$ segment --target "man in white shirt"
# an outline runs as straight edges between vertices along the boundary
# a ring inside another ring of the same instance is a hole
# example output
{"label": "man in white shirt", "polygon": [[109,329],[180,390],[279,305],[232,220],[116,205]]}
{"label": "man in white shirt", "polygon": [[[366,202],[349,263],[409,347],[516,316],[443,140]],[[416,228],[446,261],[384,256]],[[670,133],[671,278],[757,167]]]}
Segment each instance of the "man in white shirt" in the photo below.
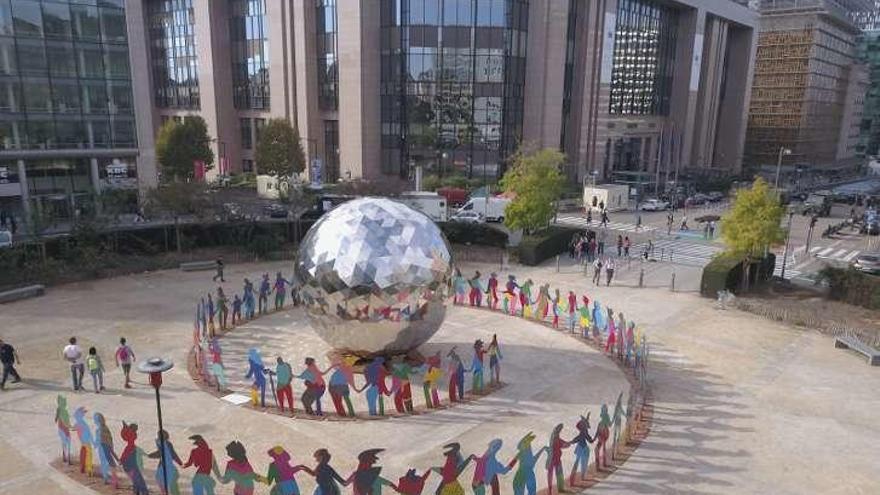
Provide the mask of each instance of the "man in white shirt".
{"label": "man in white shirt", "polygon": [[606,286],[609,286],[612,280],[614,273],[615,268],[615,264],[613,259],[609,257],[606,263],[605,267],[607,279],[606,280]]}
{"label": "man in white shirt", "polygon": [[81,348],[77,344],[77,339],[74,337],[70,337],[68,346],[65,346],[62,353],[65,360],[69,363],[72,377],[74,391],[82,390],[82,381],[84,374],[84,369],[83,354]]}

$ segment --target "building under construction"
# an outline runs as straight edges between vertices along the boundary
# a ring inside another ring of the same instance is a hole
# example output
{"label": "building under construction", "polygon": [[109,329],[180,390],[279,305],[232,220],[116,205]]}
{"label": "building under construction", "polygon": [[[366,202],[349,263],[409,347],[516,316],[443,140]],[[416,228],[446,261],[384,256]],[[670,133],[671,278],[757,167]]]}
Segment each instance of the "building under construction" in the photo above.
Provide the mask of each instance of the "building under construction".
{"label": "building under construction", "polygon": [[749,114],[744,163],[754,167],[776,164],[782,147],[792,152],[782,155],[786,165],[823,170],[842,168],[858,165],[859,127],[864,97],[868,82],[866,71],[857,60],[857,39],[860,31],[851,20],[852,13],[871,9],[871,3],[865,0],[761,0],[761,18]]}

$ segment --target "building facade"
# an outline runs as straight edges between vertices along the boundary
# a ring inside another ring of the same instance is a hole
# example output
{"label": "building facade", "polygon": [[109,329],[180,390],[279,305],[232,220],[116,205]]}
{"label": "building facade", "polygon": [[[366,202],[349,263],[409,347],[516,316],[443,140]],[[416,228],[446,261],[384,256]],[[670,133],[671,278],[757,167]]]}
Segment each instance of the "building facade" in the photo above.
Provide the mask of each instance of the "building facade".
{"label": "building facade", "polygon": [[[866,69],[857,59],[857,42],[860,31],[851,20],[851,13],[870,8],[869,4],[861,0],[763,0],[761,4],[761,24],[755,68],[746,147],[746,162],[753,166],[775,166],[780,155],[785,166],[821,170],[843,169],[858,166],[861,117],[868,82]],[[780,154],[782,148],[791,150],[791,154]]]}
{"label": "building facade", "polygon": [[417,165],[437,174],[458,173],[491,181],[502,174],[510,156],[522,145],[561,148],[567,155],[566,171],[572,181],[618,179],[665,184],[686,170],[731,173],[740,169],[758,16],[746,7],[724,0],[0,0],[0,111],[5,115],[0,127],[0,161],[6,168],[7,183],[0,186],[8,196],[13,179],[22,183],[18,202],[51,209],[64,194],[68,210],[76,210],[79,195],[94,194],[105,188],[136,185],[143,190],[156,184],[155,135],[164,121],[198,115],[206,121],[216,159],[214,175],[258,171],[253,151],[263,125],[271,118],[287,119],[300,133],[307,156],[322,180],[409,178]]}
{"label": "building facade", "polygon": [[858,44],[859,50],[859,60],[866,67],[868,79],[868,88],[865,95],[861,126],[860,146],[866,155],[877,156],[880,152],[880,1],[875,0],[873,10],[864,12],[856,12],[852,17],[854,22],[862,31]]}
{"label": "building facade", "polygon": [[0,0],[0,210],[15,216],[20,227],[32,218],[64,220],[95,209],[97,192],[108,189],[135,190],[140,171],[150,171],[150,165],[138,165],[139,147],[131,71],[129,38],[123,0]]}

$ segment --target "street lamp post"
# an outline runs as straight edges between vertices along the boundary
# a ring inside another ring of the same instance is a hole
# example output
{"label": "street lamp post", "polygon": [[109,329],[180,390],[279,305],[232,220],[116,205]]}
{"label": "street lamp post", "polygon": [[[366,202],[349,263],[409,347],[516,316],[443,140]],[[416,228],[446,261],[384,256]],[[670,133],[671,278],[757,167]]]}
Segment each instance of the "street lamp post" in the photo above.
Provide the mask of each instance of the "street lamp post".
{"label": "street lamp post", "polygon": [[787,259],[789,252],[792,219],[794,215],[794,209],[789,208],[788,215],[787,229],[785,249],[784,248],[783,265],[781,271],[781,277],[784,281],[785,277],[785,273],[786,269]]}
{"label": "street lamp post", "polygon": [[162,373],[171,369],[174,365],[173,360],[157,357],[151,357],[138,364],[138,371],[149,375],[150,384],[154,387],[155,391],[158,425],[158,434],[160,457],[163,472],[162,473],[164,493],[168,493],[167,459],[165,457],[165,439],[160,398],[160,388],[162,384]]}
{"label": "street lamp post", "polygon": [[776,170],[774,184],[774,189],[778,190],[778,185],[779,181],[782,162],[784,156],[792,153],[791,149],[780,146],[778,154]]}

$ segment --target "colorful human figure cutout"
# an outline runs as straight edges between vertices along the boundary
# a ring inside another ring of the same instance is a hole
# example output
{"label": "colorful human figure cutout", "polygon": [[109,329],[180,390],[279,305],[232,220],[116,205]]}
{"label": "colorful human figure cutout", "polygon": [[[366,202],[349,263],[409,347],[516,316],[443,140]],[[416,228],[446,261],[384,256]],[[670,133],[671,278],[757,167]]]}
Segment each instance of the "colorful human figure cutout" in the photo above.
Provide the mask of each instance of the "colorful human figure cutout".
{"label": "colorful human figure cutout", "polygon": [[252,405],[256,406],[258,394],[260,399],[259,403],[261,407],[265,407],[266,380],[264,373],[265,367],[261,356],[259,352],[256,348],[250,348],[248,352],[248,370],[245,378],[253,380],[251,391],[251,399]]}
{"label": "colorful human figure cutout", "polygon": [[[168,432],[163,430],[159,432],[159,438],[156,439],[156,446],[157,450],[148,455],[149,458],[159,460],[155,475],[157,484],[164,495],[180,495],[179,484],[179,472],[178,468],[182,463],[171,442]],[[167,486],[167,492],[164,490]]]}
{"label": "colorful human figure cutout", "polygon": [[329,392],[337,414],[344,417],[347,416],[354,417],[355,413],[350,396],[352,390],[359,391],[355,385],[353,365],[354,358],[349,358],[341,356],[336,356],[333,358],[332,367],[326,371],[333,370],[328,383]]}
{"label": "colorful human figure cutout", "polygon": [[442,365],[442,358],[439,350],[435,354],[425,359],[424,368],[425,368],[423,380],[423,391],[427,408],[440,408],[440,403],[438,386],[443,374]]}
{"label": "colorful human figure cutout", "polygon": [[556,483],[557,493],[561,493],[565,487],[565,481],[562,463],[562,458],[563,450],[571,444],[565,441],[561,437],[561,432],[564,425],[561,423],[555,426],[552,432],[547,446],[548,458],[546,465],[547,473],[547,486],[548,494],[552,495],[554,478]]}
{"label": "colorful human figure cutout", "polygon": [[474,458],[475,465],[472,483],[472,488],[475,495],[485,495],[487,488],[491,488],[491,495],[500,495],[500,482],[499,477],[509,472],[513,468],[498,461],[497,456],[503,444],[502,439],[492,439],[483,455]]}
{"label": "colorful human figure cutout", "polygon": [[62,457],[62,461],[72,465],[71,450],[71,425],[66,396],[58,395],[56,399],[56,411],[54,420],[61,445]]}
{"label": "colorful human figure cutout", "polygon": [[331,455],[328,450],[322,448],[314,452],[313,457],[317,463],[315,467],[312,471],[317,486],[315,491],[315,495],[340,495],[340,489],[339,485],[346,486],[350,483],[341,477],[335,469],[330,465]]}
{"label": "colorful human figure cutout", "polygon": [[112,434],[106,424],[104,416],[100,413],[94,413],[93,418],[95,426],[94,438],[96,451],[102,478],[105,484],[112,484],[113,488],[118,488],[119,484],[116,469],[118,458],[114,448]]}
{"label": "colorful human figure cutout", "polygon": [[365,367],[364,372],[366,383],[366,396],[368,407],[369,416],[384,415],[384,397],[387,393],[385,378],[387,374],[384,364],[384,357],[376,357]]}
{"label": "colorful human figure cutout", "polygon": [[474,354],[471,365],[469,370],[472,374],[472,385],[471,392],[478,395],[483,393],[484,381],[484,357],[486,353],[482,339],[477,339],[474,344]]}
{"label": "colorful human figure cutout", "polygon": [[272,460],[269,466],[265,480],[270,486],[274,485],[271,493],[277,495],[299,495],[300,491],[296,479],[296,475],[300,470],[312,475],[316,474],[311,469],[303,465],[292,465],[292,459],[290,454],[281,446],[275,446],[267,452]]}
{"label": "colorful human figure cutout", "polygon": [[395,408],[398,413],[413,413],[414,410],[413,405],[411,385],[412,366],[405,362],[393,364],[391,373],[392,381],[392,386],[390,391],[393,397]]}
{"label": "colorful human figure cutout", "polygon": [[133,423],[129,424],[123,423],[120,436],[126,444],[119,458],[121,467],[125,472],[129,479],[132,485],[132,490],[134,495],[148,495],[148,489],[143,474],[143,459],[146,454],[141,448],[137,447],[136,443],[138,436],[138,425]]}
{"label": "colorful human figure cutout", "polygon": [[233,441],[226,445],[226,453],[229,458],[226,464],[224,472],[220,478],[220,482],[224,484],[233,483],[233,495],[254,495],[255,482],[262,479],[254,470],[249,462],[245,447],[239,441]]}
{"label": "colorful human figure cutout", "polygon": [[475,456],[462,457],[460,443],[454,442],[444,446],[445,451],[444,456],[445,461],[442,467],[432,467],[431,470],[439,474],[441,478],[439,486],[436,491],[437,495],[463,495],[464,491],[459,481],[459,477],[470,462]]}
{"label": "colorful human figure cutout", "polygon": [[535,495],[537,491],[537,485],[534,470],[537,463],[541,455],[547,451],[547,447],[543,447],[536,453],[532,451],[532,446],[535,436],[532,432],[528,432],[519,442],[515,456],[508,465],[510,468],[518,466],[513,478],[513,487],[514,495],[522,495],[527,492],[530,495]]}
{"label": "colorful human figure cutout", "polygon": [[193,442],[193,447],[187,460],[181,468],[185,469],[192,466],[196,468],[196,472],[193,476],[191,482],[193,495],[214,495],[216,483],[211,474],[219,474],[219,469],[213,452],[204,438],[200,435],[193,435],[188,438]]}
{"label": "colorful human figure cutout", "polygon": [[94,439],[92,433],[85,419],[86,409],[83,407],[78,407],[74,412],[74,426],[80,445],[79,461],[80,465],[80,472],[92,477],[94,474],[94,449],[93,451]]}
{"label": "colorful human figure cutout", "polygon": [[486,296],[487,294],[487,304],[493,311],[498,309],[499,296],[498,295],[498,281],[496,273],[492,272],[487,283]]}
{"label": "colorful human figure cutout", "polygon": [[378,461],[378,455],[385,449],[370,449],[362,452],[358,455],[358,465],[355,471],[345,480],[349,483],[353,485],[353,495],[381,495],[383,486],[388,486],[396,491],[397,487],[390,481],[381,476],[381,472],[382,468],[375,465]]}
{"label": "colorful human figure cutout", "polygon": [[610,435],[611,420],[609,416],[607,404],[602,404],[600,411],[600,417],[595,436],[596,445],[595,448],[595,462],[597,471],[602,469],[607,466],[607,452],[606,445]]}
{"label": "colorful human figure cutout", "polygon": [[572,467],[569,479],[570,485],[574,486],[578,480],[582,480],[586,479],[590,453],[590,444],[596,440],[589,434],[590,426],[590,413],[588,412],[586,417],[581,416],[576,426],[578,433],[569,443],[575,446],[574,452],[575,458]]}
{"label": "colorful human figure cutout", "polygon": [[418,474],[416,469],[409,469],[405,475],[399,478],[397,485],[397,492],[403,495],[422,495],[428,478],[432,472],[431,470],[427,470],[420,475]]}
{"label": "colorful human figure cutout", "polygon": [[446,356],[449,358],[449,364],[447,368],[449,402],[464,401],[464,380],[465,368],[461,359],[458,355],[453,347]]}
{"label": "colorful human figure cutout", "polygon": [[501,384],[500,378],[501,366],[501,361],[504,359],[498,341],[497,334],[493,334],[492,339],[486,351],[489,356],[490,380],[490,384],[499,385]]}

